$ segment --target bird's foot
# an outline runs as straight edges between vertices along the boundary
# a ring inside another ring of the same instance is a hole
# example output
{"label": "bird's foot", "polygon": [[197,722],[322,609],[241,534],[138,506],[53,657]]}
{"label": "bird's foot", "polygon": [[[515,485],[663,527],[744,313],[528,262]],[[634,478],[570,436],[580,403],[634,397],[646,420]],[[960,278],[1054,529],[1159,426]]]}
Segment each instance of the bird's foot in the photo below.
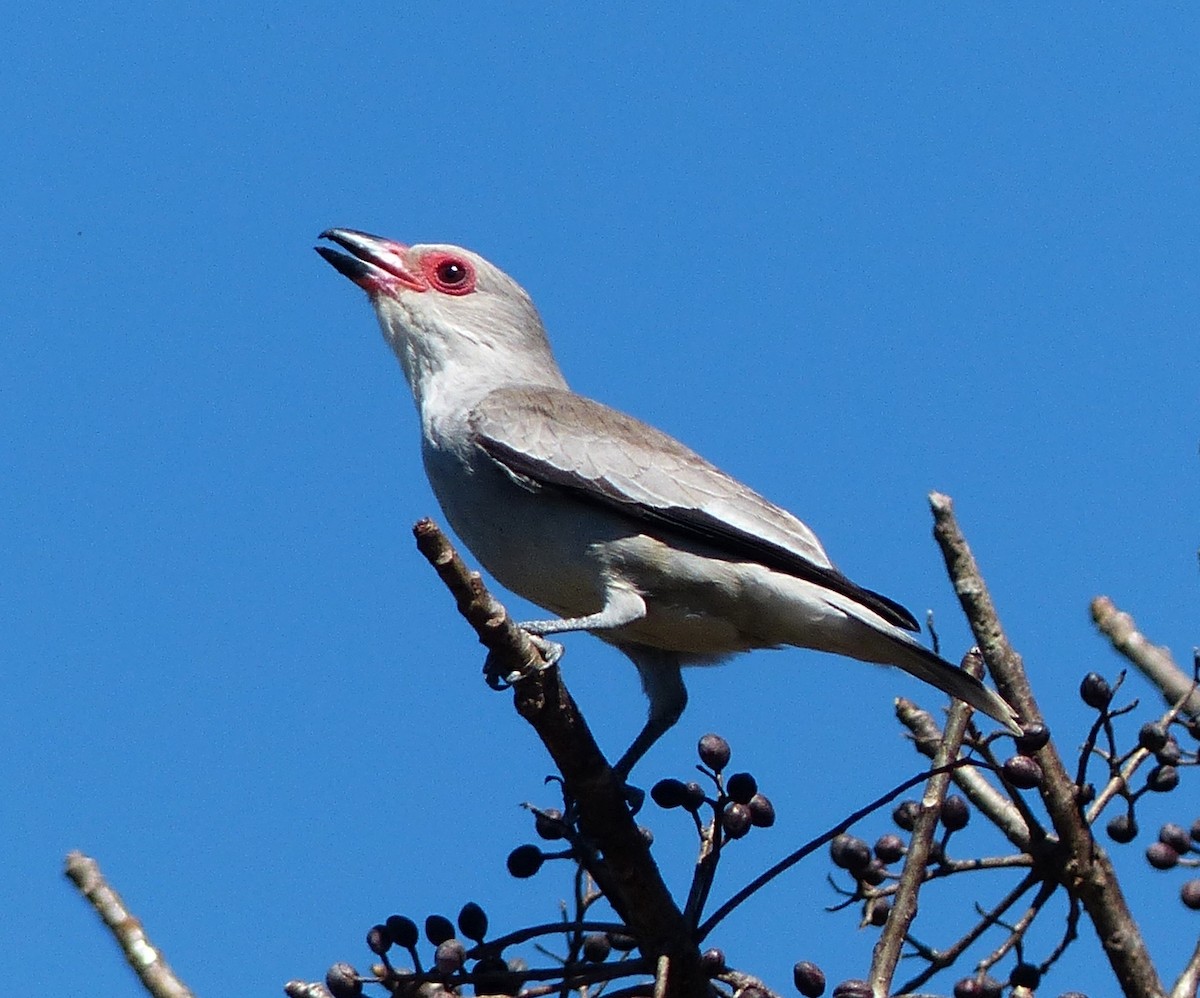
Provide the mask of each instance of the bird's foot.
{"label": "bird's foot", "polygon": [[545,664],[537,667],[541,669],[554,665],[562,658],[565,650],[564,646],[560,643],[549,640],[537,633],[526,630],[529,639],[542,656]]}
{"label": "bird's foot", "polygon": [[[506,690],[529,673],[525,670],[506,670],[495,654],[490,652],[485,660],[483,671],[487,685],[494,690]],[[550,641],[535,633],[526,632],[531,642],[542,657],[543,662],[531,666],[529,671],[539,671],[557,663],[564,653],[564,646],[559,643]]]}

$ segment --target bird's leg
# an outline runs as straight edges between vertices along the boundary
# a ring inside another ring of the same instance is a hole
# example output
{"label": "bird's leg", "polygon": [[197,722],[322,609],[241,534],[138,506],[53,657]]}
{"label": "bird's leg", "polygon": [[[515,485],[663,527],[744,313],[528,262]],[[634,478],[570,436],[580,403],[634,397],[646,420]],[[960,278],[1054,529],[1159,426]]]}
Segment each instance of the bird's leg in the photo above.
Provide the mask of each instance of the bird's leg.
{"label": "bird's leg", "polygon": [[658,739],[678,722],[687,704],[687,692],[682,680],[679,658],[675,653],[645,646],[621,645],[621,649],[633,660],[638,669],[644,690],[650,702],[649,716],[645,725],[613,768],[623,780],[627,780],[632,769]]}
{"label": "bird's leg", "polygon": [[640,595],[631,589],[620,587],[610,587],[605,593],[605,604],[598,612],[580,617],[521,622],[517,626],[536,636],[582,630],[606,630],[619,628],[642,618],[646,615],[646,604]]}

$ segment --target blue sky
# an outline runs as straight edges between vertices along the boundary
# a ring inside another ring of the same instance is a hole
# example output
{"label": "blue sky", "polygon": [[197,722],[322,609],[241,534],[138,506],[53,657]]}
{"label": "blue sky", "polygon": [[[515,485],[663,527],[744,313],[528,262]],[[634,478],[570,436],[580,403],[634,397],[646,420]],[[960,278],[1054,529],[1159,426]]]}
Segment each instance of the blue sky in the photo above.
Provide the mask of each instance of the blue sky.
{"label": "blue sky", "polygon": [[[479,900],[500,928],[552,917],[570,885],[564,869],[516,884],[503,873],[503,856],[530,835],[520,801],[547,803],[547,758],[506,701],[479,682],[480,650],[410,540],[412,521],[438,512],[420,471],[413,406],[362,295],[310,250],[322,228],[346,225],[410,242],[460,242],[492,258],[533,293],[574,387],[664,427],[807,520],[850,576],[936,618],[953,657],[969,643],[929,533],[926,492],[949,492],[1056,732],[1073,747],[1088,720],[1074,693],[1082,673],[1121,665],[1088,624],[1087,600],[1106,592],[1183,660],[1196,640],[1199,15],[1186,6],[951,7],[939,5],[721,8],[252,4],[21,6],[9,13],[0,166],[8,247],[0,285],[0,606],[7,709],[1,732],[1,949],[30,992],[60,988],[67,965],[107,996],[140,993],[109,940],[58,874],[68,848],[95,855],[181,973],[201,993],[273,994],[288,977],[318,978],[338,958],[366,964],[365,929],[394,910],[418,916]],[[760,653],[690,677],[692,707],[638,771],[644,780],[689,772],[698,735],[720,730],[777,805],[779,825],[738,845],[713,895],[720,900],[762,867],[918,768],[889,715],[895,694],[941,702],[905,676],[810,653]],[[823,860],[805,863],[719,932],[730,961],[786,989],[794,960],[817,959],[833,981],[865,972],[874,935],[821,908],[832,901]],[[632,667],[597,640],[569,640],[565,675],[604,746],[619,752],[645,710]],[[1176,898],[1183,874],[1145,872],[1144,837],[1119,855],[1152,948],[1170,980],[1197,932]],[[667,877],[684,895],[693,843],[677,816],[650,813]],[[1109,991],[1089,930],[1046,990]],[[938,945],[1004,885],[978,881],[923,932]],[[1193,820],[1187,781],[1142,821]]]}

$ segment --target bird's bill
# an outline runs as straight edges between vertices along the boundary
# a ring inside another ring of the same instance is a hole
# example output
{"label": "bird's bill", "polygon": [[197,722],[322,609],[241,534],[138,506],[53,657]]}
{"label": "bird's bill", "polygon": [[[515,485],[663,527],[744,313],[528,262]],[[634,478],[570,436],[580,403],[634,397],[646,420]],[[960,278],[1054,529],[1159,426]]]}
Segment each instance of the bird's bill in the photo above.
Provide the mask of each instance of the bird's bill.
{"label": "bird's bill", "polygon": [[318,238],[330,240],[348,251],[349,255],[325,246],[315,246],[315,250],[338,271],[371,295],[387,292],[395,293],[400,290],[425,291],[429,286],[422,276],[406,269],[404,260],[409,248],[397,242],[356,230],[346,229],[327,229]]}

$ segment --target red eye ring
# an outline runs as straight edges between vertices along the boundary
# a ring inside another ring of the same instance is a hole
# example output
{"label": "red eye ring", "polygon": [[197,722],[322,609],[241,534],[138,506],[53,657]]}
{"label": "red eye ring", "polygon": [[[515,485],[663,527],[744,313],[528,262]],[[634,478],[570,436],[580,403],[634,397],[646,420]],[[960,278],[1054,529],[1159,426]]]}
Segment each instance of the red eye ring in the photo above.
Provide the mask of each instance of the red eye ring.
{"label": "red eye ring", "polygon": [[422,262],[422,268],[432,288],[445,294],[459,296],[469,294],[475,290],[476,282],[476,272],[469,260],[446,253],[437,253],[426,257]]}

